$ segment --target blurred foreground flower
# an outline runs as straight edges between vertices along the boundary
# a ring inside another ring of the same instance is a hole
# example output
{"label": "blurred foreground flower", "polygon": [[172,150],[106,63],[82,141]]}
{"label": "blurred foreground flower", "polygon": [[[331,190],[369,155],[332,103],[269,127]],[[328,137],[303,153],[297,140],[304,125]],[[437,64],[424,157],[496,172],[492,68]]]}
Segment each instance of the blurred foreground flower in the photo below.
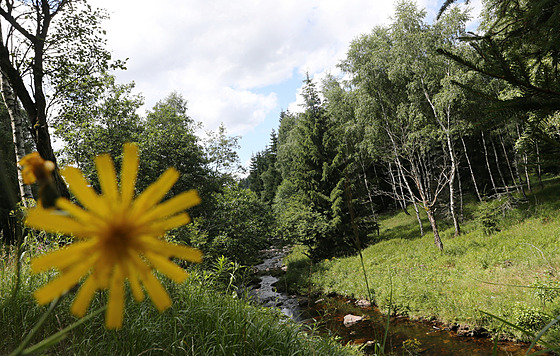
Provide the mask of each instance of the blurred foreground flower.
{"label": "blurred foreground flower", "polygon": [[18,163],[18,164],[22,166],[22,175],[23,183],[28,185],[37,182],[39,187],[39,192],[40,198],[38,204],[46,208],[55,206],[55,202],[59,195],[55,185],[53,174],[56,165],[51,161],[43,159],[38,152],[33,152],[23,157]]}
{"label": "blurred foreground flower", "polygon": [[79,240],[68,247],[34,258],[31,262],[32,271],[36,273],[56,268],[62,272],[59,276],[35,292],[35,297],[40,304],[45,304],[62,295],[86,276],[71,307],[72,313],[79,317],[84,316],[97,290],[110,290],[106,315],[106,327],[113,329],[122,327],[125,299],[125,279],[127,279],[135,301],[142,301],[144,297],[142,285],[158,310],[163,311],[171,305],[171,298],[153,273],[156,269],[177,283],[187,279],[188,273],[168,259],[174,257],[193,262],[200,262],[203,256],[199,250],[169,243],[160,239],[166,231],[188,223],[191,219],[184,210],[198,204],[201,200],[195,190],[184,192],[162,203],[158,204],[178,179],[179,173],[171,167],[134,200],[134,193],[139,161],[137,145],[125,143],[119,192],[114,164],[109,154],[96,157],[95,162],[102,191],[101,195],[96,194],[78,169],[69,166],[61,171],[71,190],[84,208],[78,206],[63,198],[56,200],[57,210],[40,207],[30,210],[26,219],[27,225],[50,232],[58,232],[75,236]]}
{"label": "blurred foreground flower", "polygon": [[56,167],[52,161],[44,160],[38,152],[33,152],[23,157],[19,162],[20,165],[23,166],[22,171],[22,175],[24,184],[33,184],[38,180],[41,182],[52,180],[52,173]]}

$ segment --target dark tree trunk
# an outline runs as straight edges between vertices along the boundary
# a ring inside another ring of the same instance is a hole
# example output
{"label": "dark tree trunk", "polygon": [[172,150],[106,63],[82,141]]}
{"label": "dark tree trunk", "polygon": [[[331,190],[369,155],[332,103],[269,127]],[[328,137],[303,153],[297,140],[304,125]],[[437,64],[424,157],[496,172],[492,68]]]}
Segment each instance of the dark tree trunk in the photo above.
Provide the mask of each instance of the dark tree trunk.
{"label": "dark tree trunk", "polygon": [[496,185],[494,180],[489,161],[487,147],[485,138],[484,133],[484,131],[481,131],[481,134],[482,138],[486,164],[490,178],[492,185],[494,193],[496,194],[498,193]]}
{"label": "dark tree trunk", "polygon": [[[7,13],[2,13],[2,16],[7,20],[32,43],[34,57],[32,67],[33,87],[32,96],[29,92],[20,73],[12,64],[10,52],[4,43],[2,35],[0,31],[0,68],[5,74],[13,91],[20,100],[27,114],[28,120],[32,127],[30,131],[34,140],[38,152],[44,159],[52,161],[58,168],[56,158],[53,151],[47,124],[46,101],[45,95],[43,89],[43,81],[44,73],[43,64],[44,46],[51,20],[54,14],[50,12],[49,4],[46,0],[42,0],[40,6],[41,12],[41,20],[34,35],[28,32],[22,27],[17,24],[16,20]],[[65,197],[69,197],[69,193],[65,183],[57,170],[54,170],[54,177],[56,186],[60,195]],[[59,8],[66,2],[61,1]]]}
{"label": "dark tree trunk", "polygon": [[477,197],[480,202],[482,202],[482,198],[478,188],[477,182],[472,167],[470,159],[468,154],[466,145],[463,137],[461,134],[460,138],[464,149],[465,156],[468,166],[473,184]]}

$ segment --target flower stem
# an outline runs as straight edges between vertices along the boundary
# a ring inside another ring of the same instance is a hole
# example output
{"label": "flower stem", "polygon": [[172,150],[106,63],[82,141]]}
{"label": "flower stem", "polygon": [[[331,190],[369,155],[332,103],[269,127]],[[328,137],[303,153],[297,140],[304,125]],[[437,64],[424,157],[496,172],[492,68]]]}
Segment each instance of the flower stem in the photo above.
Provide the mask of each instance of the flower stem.
{"label": "flower stem", "polygon": [[26,349],[21,352],[22,355],[34,354],[39,352],[57,343],[63,339],[69,331],[70,331],[85,322],[104,311],[107,306],[104,306],[84,317],[78,320],[69,326],[52,335],[38,343]]}
{"label": "flower stem", "polygon": [[28,334],[20,344],[10,355],[11,356],[21,355],[26,346],[28,345],[31,340],[37,333],[41,328],[45,321],[52,311],[57,306],[61,299],[60,297],[53,300],[48,308]]}

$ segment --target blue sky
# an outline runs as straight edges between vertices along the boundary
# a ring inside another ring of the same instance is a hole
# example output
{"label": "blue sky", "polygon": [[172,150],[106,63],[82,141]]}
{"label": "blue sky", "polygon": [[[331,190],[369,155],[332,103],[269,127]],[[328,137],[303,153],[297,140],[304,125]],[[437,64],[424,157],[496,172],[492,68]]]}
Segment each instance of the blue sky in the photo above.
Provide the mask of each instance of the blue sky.
{"label": "blue sky", "polygon": [[[223,122],[229,134],[241,136],[239,155],[242,163],[246,164],[253,153],[263,150],[268,143],[271,130],[277,128],[280,111],[288,109],[292,111],[297,109],[298,92],[307,71],[316,80],[328,73],[337,74],[336,65],[345,56],[349,43],[360,34],[368,33],[374,26],[389,23],[394,6],[392,1],[378,0],[161,0],[155,8],[152,2],[140,0],[88,0],[91,5],[107,9],[111,17],[103,26],[107,31],[108,46],[116,59],[128,58],[127,71],[115,73],[119,82],[125,83],[135,81],[137,92],[144,95],[147,109],[173,91],[180,92],[189,103],[189,116],[203,123],[205,130],[214,130]],[[417,0],[418,6],[427,10],[429,18],[433,17],[443,0]],[[481,0],[474,0],[470,4],[478,12]]]}

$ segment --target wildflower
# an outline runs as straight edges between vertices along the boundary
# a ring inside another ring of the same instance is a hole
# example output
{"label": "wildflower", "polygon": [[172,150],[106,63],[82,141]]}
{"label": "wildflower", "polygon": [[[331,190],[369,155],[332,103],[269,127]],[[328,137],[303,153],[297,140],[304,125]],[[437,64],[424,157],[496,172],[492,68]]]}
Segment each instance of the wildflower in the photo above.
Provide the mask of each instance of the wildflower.
{"label": "wildflower", "polygon": [[22,171],[22,176],[24,184],[34,184],[38,179],[40,183],[45,183],[52,180],[52,173],[55,169],[55,165],[52,161],[44,160],[37,151],[24,156],[19,162],[18,161],[19,165],[23,166]]}
{"label": "wildflower", "polygon": [[162,203],[158,204],[178,179],[179,173],[171,167],[134,200],[134,193],[138,167],[138,147],[134,144],[125,144],[119,191],[113,162],[109,155],[96,156],[95,162],[102,191],[100,196],[90,187],[80,171],[72,166],[61,171],[71,190],[84,207],[78,206],[63,198],[57,200],[56,205],[59,210],[38,208],[29,211],[26,222],[30,226],[48,231],[74,235],[78,241],[67,247],[35,258],[31,262],[32,271],[36,273],[55,268],[62,272],[59,276],[35,292],[35,297],[39,304],[45,304],[62,295],[82,279],[84,280],[71,306],[71,312],[78,317],[84,316],[97,290],[108,290],[109,294],[106,315],[106,328],[120,329],[123,320],[125,291],[124,286],[127,279],[135,301],[141,301],[145,298],[142,285],[159,312],[168,308],[172,303],[168,294],[154,274],[154,270],[158,270],[178,284],[187,278],[187,272],[168,259],[174,257],[193,262],[201,262],[202,255],[200,251],[189,247],[169,243],[161,239],[166,231],[188,223],[191,219],[184,210],[198,204],[201,200],[195,190],[184,192]]}
{"label": "wildflower", "polygon": [[24,184],[32,184],[37,182],[39,186],[39,194],[40,198],[37,204],[43,207],[48,208],[54,207],[56,199],[59,197],[59,193],[56,187],[53,174],[55,169],[55,164],[51,161],[43,159],[37,151],[24,156],[18,163],[22,166],[22,178]]}

